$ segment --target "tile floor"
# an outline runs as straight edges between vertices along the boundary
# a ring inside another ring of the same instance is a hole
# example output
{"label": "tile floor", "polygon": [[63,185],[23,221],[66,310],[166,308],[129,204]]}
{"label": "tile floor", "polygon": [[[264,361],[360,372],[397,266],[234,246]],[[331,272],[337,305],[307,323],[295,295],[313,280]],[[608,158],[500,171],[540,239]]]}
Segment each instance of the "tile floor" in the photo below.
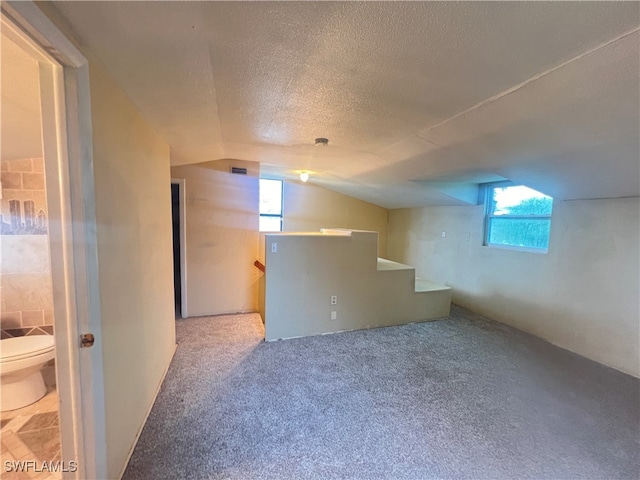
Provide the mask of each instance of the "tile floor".
{"label": "tile floor", "polygon": [[62,478],[61,473],[54,473],[32,469],[27,472],[7,472],[5,468],[6,462],[21,461],[36,461],[40,470],[43,462],[59,461],[61,456],[60,435],[58,416],[58,398],[56,389],[48,386],[48,392],[41,400],[24,408],[0,413],[0,432],[1,454],[0,475],[3,480],[57,480]]}

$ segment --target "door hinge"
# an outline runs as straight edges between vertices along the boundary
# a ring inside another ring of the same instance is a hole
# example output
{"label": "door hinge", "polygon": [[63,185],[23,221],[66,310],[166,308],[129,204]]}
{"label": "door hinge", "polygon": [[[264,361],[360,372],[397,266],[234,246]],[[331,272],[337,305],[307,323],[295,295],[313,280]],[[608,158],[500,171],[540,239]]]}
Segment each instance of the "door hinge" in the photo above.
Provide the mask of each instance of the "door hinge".
{"label": "door hinge", "polygon": [[90,347],[94,345],[95,338],[93,334],[89,333],[85,334],[80,335],[80,344],[81,348],[86,348]]}

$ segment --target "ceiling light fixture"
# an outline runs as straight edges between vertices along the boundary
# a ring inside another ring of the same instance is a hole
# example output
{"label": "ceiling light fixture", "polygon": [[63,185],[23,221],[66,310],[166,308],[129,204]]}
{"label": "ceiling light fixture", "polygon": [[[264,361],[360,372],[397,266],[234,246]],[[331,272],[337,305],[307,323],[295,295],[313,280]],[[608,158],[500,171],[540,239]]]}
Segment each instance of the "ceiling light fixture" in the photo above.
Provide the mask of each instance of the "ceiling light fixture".
{"label": "ceiling light fixture", "polygon": [[302,171],[300,174],[300,180],[304,183],[306,183],[309,179],[309,173],[305,171]]}
{"label": "ceiling light fixture", "polygon": [[315,146],[328,146],[329,140],[326,138],[320,137],[315,139]]}

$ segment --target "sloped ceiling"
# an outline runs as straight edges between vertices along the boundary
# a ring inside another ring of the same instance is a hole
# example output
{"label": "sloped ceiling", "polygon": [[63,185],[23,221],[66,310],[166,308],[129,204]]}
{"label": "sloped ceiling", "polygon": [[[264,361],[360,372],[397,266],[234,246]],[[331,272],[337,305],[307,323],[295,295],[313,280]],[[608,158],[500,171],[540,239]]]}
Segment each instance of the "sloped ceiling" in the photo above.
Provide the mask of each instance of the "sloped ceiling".
{"label": "sloped ceiling", "polygon": [[[516,2],[56,2],[56,7],[82,43],[89,47],[171,147],[173,165],[229,158],[260,161],[264,174],[294,179],[298,170],[312,171],[312,182],[388,208],[437,204],[465,204],[473,197],[464,187],[491,179],[508,178],[562,199],[632,196],[640,194],[639,3]],[[312,147],[315,136],[330,138],[329,147]]]}

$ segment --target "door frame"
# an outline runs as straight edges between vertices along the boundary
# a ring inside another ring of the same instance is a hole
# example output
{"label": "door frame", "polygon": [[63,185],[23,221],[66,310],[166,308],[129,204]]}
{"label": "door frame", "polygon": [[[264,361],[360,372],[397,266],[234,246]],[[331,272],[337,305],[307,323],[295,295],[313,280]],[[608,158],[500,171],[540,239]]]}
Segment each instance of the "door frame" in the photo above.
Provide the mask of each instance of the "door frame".
{"label": "door frame", "polygon": [[181,287],[181,318],[188,318],[187,295],[187,284],[186,280],[187,276],[186,247],[186,183],[185,179],[176,179],[172,178],[170,183],[178,185],[179,192],[178,196],[179,200],[179,213],[180,247],[180,265]]}
{"label": "door frame", "polygon": [[[102,352],[100,300],[94,182],[89,69],[87,60],[49,18],[33,2],[3,1],[1,5],[1,22],[3,33],[17,43],[36,59],[39,66],[42,115],[43,147],[48,208],[52,282],[54,291],[54,326],[56,345],[56,364],[63,465],[64,479],[107,478],[107,454]],[[96,339],[92,348],[80,348],[80,334],[93,333]],[[72,472],[71,460],[76,462],[77,468]]]}

